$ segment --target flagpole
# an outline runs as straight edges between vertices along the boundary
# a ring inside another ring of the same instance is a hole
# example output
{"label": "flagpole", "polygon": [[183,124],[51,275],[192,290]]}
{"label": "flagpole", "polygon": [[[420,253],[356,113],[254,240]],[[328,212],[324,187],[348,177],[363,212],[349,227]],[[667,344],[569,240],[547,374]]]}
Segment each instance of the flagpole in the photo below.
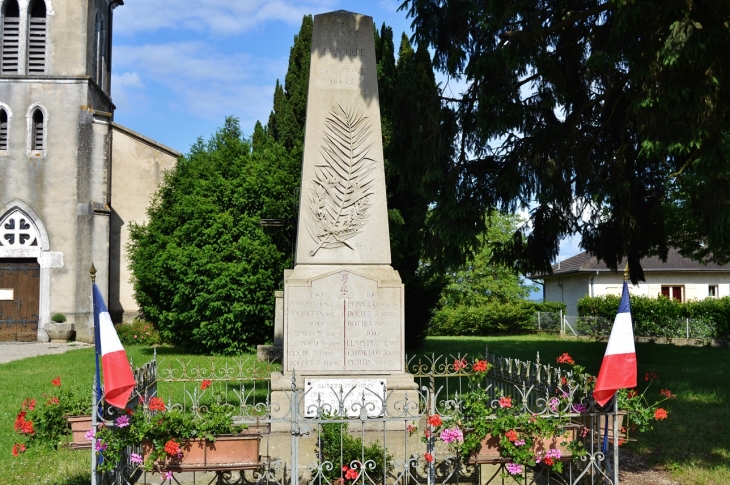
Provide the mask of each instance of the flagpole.
{"label": "flagpole", "polygon": [[93,287],[95,284],[95,280],[97,271],[92,261],[92,264],[90,270],[90,275],[92,283],[92,302],[94,317],[94,328],[95,350],[96,380],[96,402],[99,403],[101,399],[101,390],[100,367],[99,355],[100,355],[99,326],[96,308],[96,302],[93,296]]}
{"label": "flagpole", "polygon": [[92,284],[92,309],[94,316],[94,328],[95,354],[96,374],[94,380],[94,388],[92,392],[92,430],[94,430],[94,437],[91,448],[91,485],[97,485],[97,474],[96,435],[98,419],[98,405],[100,398],[100,373],[99,352],[98,329],[96,313],[96,303],[93,294],[93,287],[95,284],[96,270],[93,261],[89,272]]}
{"label": "flagpole", "polygon": [[[619,458],[618,429],[618,394],[616,393],[614,400],[613,432],[614,436],[613,444],[614,450],[613,456],[614,466],[614,485],[619,485]],[[628,261],[626,262],[623,275],[625,284],[628,280],[630,274]]]}

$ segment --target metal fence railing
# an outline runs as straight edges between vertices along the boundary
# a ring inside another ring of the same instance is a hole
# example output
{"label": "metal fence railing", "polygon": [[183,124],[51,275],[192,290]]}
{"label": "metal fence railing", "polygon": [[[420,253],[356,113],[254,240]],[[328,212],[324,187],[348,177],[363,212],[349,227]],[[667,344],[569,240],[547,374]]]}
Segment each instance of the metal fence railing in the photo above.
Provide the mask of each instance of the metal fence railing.
{"label": "metal fence railing", "polygon": [[[541,364],[538,357],[534,362],[489,355],[485,348],[485,355],[419,355],[406,359],[406,374],[400,378],[412,383],[401,387],[390,383],[398,381],[394,376],[365,380],[356,376],[328,385],[316,387],[316,379],[277,375],[278,363],[239,360],[219,366],[214,358],[206,366],[173,359],[153,359],[140,375],[140,392],[154,392],[170,408],[195,413],[202,408],[198,391],[203,381],[210,381],[235,412],[234,419],[258,430],[262,436],[260,445],[261,461],[259,469],[243,471],[215,470],[214,482],[259,485],[440,485],[465,483],[492,484],[502,483],[615,484],[618,476],[618,434],[607,451],[601,443],[600,416],[608,416],[615,430],[619,429],[617,409],[609,413],[596,407],[591,398],[589,380],[553,366]],[[497,406],[499,396],[512,396],[514,408],[528,415],[568,417],[586,430],[583,439],[587,454],[580,459],[566,462],[562,473],[554,473],[540,463],[515,476],[507,473],[506,463],[497,461],[489,468],[464,462],[459,454],[437,442],[433,433],[428,433],[428,417],[437,414],[447,423],[462,405],[459,396],[467,390],[475,359],[486,359],[492,366],[480,384]],[[140,478],[150,479],[128,463],[121,463],[114,472],[98,477],[97,484],[130,485]],[[558,411],[549,404],[558,394],[571,396],[573,403],[580,403],[581,412],[577,412],[574,404]],[[179,476],[174,479],[179,483],[197,483],[193,472],[192,481]],[[201,481],[213,483],[207,474]]]}
{"label": "metal fence railing", "polygon": [[[559,333],[568,336],[584,336],[600,338],[609,336],[613,322],[613,320],[601,317],[566,315],[561,313],[547,312],[536,312],[535,318],[534,329],[539,331]],[[650,321],[634,320],[634,336],[639,337],[690,338],[702,339],[713,338],[716,332],[716,324],[712,320],[701,318],[681,318],[677,319],[665,319],[661,321]]]}

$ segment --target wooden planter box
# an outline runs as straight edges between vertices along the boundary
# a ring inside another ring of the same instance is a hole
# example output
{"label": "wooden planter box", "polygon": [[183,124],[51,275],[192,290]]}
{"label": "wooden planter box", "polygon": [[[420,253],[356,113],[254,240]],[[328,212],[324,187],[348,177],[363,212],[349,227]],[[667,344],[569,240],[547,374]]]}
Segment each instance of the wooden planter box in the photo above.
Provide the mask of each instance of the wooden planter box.
{"label": "wooden planter box", "polygon": [[69,447],[73,449],[91,449],[91,441],[86,441],[86,434],[92,427],[92,415],[87,416],[67,416],[66,418],[71,428],[72,436],[72,440],[69,444]]}
{"label": "wooden planter box", "polygon": [[[216,437],[216,441],[210,441],[203,439],[179,440],[180,446],[183,453],[181,457],[169,457],[156,463],[155,468],[159,470],[170,471],[183,471],[204,470],[209,471],[258,469],[261,465],[259,454],[259,444],[262,436],[254,431],[237,435],[224,435]],[[142,442],[143,460],[148,457],[152,451],[154,445],[150,442]]]}
{"label": "wooden planter box", "polygon": [[[501,456],[499,443],[500,439],[499,435],[495,436],[488,434],[485,438],[481,440],[481,446],[478,452],[472,452],[467,462],[470,464],[490,464],[509,463],[511,459]],[[570,426],[565,429],[565,434],[561,436],[543,439],[536,439],[533,449],[535,453],[552,449],[556,449],[560,450],[561,456],[560,461],[569,461],[572,457],[572,453],[568,450],[567,445],[577,438],[577,427]],[[560,444],[566,442],[565,447]]]}

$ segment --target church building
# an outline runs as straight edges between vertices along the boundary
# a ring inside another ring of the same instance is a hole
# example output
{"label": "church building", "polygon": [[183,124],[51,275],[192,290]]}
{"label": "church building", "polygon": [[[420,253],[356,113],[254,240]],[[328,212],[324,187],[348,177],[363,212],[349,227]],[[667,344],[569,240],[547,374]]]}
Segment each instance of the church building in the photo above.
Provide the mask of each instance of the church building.
{"label": "church building", "polygon": [[112,30],[114,9],[123,5],[123,0],[0,0],[0,341],[47,341],[53,314],[63,314],[74,327],[77,340],[93,341],[93,313],[89,270],[93,264],[98,271],[96,278],[114,321],[130,321],[139,310],[133,297],[125,250],[130,222],[145,223],[145,210],[165,171],[174,167],[180,153],[115,123],[111,87]]}

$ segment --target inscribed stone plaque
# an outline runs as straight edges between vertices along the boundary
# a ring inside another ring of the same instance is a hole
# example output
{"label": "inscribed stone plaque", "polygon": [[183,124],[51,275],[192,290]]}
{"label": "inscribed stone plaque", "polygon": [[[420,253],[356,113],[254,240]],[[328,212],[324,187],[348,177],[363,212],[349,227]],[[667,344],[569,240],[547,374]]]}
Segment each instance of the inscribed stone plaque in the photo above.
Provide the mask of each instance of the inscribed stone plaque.
{"label": "inscribed stone plaque", "polygon": [[390,253],[376,65],[372,17],[343,11],[314,16],[300,206],[300,214],[297,238],[296,264],[391,264]]}
{"label": "inscribed stone plaque", "polygon": [[365,409],[369,417],[381,416],[383,412],[383,407],[386,397],[387,385],[385,379],[305,379],[305,417],[316,417],[319,409],[327,415],[339,415],[341,403],[347,416],[355,417],[360,415],[361,409]]}
{"label": "inscribed stone plaque", "polygon": [[294,284],[290,278],[285,290],[285,337],[284,360],[285,372],[345,374],[355,372],[372,373],[403,372],[404,362],[403,329],[403,284],[382,286],[376,278],[369,278],[348,270],[341,270],[307,280],[302,284]]}

